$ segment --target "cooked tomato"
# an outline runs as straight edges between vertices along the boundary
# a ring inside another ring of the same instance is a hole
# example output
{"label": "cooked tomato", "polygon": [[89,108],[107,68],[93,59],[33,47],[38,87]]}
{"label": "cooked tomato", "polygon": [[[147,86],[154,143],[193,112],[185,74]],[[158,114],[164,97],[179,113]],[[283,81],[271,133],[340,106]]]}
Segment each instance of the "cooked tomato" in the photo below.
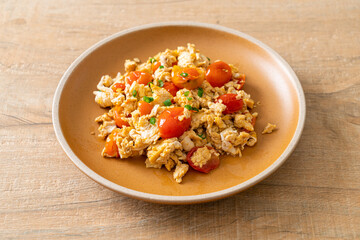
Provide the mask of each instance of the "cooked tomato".
{"label": "cooked tomato", "polygon": [[251,122],[252,126],[255,126],[257,118],[255,117],[253,117]]}
{"label": "cooked tomato", "polygon": [[217,101],[222,100],[222,102],[225,106],[226,104],[226,108],[223,112],[223,114],[228,114],[236,112],[242,109],[243,105],[243,101],[244,100],[240,99],[235,98],[238,96],[235,94],[230,93],[220,96],[217,100]]}
{"label": "cooked tomato", "polygon": [[238,90],[242,89],[243,85],[244,87],[245,81],[245,74],[241,74],[239,78],[237,78],[237,84],[241,85],[237,88]]}
{"label": "cooked tomato", "polygon": [[176,94],[179,89],[173,82],[165,82],[163,88],[165,88],[172,96],[176,96]]}
{"label": "cooked tomato", "polygon": [[[190,166],[194,169],[201,172],[205,173],[209,173],[211,170],[215,169],[219,166],[220,162],[220,161],[219,157],[214,154],[212,154],[210,159],[206,164],[201,167],[200,166],[196,166],[192,161],[191,158],[196,151],[202,147],[195,147],[191,149],[187,155],[187,161]],[[209,150],[213,149],[212,147],[206,146]],[[205,147],[204,145],[203,147]]]}
{"label": "cooked tomato", "polygon": [[180,107],[173,107],[175,108],[170,108],[162,112],[159,116],[158,125],[160,133],[161,138],[167,138],[180,137],[185,131],[189,129],[191,122],[191,118],[186,118],[181,121],[177,118],[184,113],[184,108]]}
{"label": "cooked tomato", "polygon": [[229,82],[232,76],[232,72],[230,66],[226,63],[222,61],[217,61],[213,63],[207,68],[206,76],[206,80],[210,83],[212,87],[221,87],[228,82]]}
{"label": "cooked tomato", "polygon": [[154,73],[161,65],[161,62],[154,62],[152,65],[152,69]]}
{"label": "cooked tomato", "polygon": [[112,85],[111,88],[115,93],[117,89],[121,89],[124,90],[125,88],[125,84],[123,83],[116,83]]}
{"label": "cooked tomato", "polygon": [[122,128],[124,126],[130,126],[128,122],[122,119],[119,112],[121,110],[117,107],[116,106],[114,113],[114,118],[116,125],[120,128]]}
{"label": "cooked tomato", "polygon": [[131,85],[134,81],[136,81],[140,84],[145,84],[145,85],[149,83],[153,79],[151,74],[146,72],[138,71],[132,71],[134,72],[130,72],[126,77],[126,79],[127,83]]}
{"label": "cooked tomato", "polygon": [[[256,119],[256,117],[253,117],[251,121],[252,126],[255,127]],[[250,131],[245,129],[242,130],[248,133],[250,133]]]}
{"label": "cooked tomato", "polygon": [[140,114],[141,116],[150,114],[152,110],[153,106],[151,104],[144,101],[139,101],[138,104],[138,108],[140,112]]}
{"label": "cooked tomato", "polygon": [[116,128],[118,129],[113,130],[109,136],[108,136],[106,140],[104,152],[109,156],[114,157],[119,157],[118,148],[116,144],[116,140],[115,138],[118,133],[119,133],[120,129]]}
{"label": "cooked tomato", "polygon": [[180,68],[179,66],[175,65],[172,70],[172,77],[171,79],[174,84],[179,88],[186,88],[190,90],[197,88],[201,85],[204,79],[204,73],[202,69],[200,68]]}

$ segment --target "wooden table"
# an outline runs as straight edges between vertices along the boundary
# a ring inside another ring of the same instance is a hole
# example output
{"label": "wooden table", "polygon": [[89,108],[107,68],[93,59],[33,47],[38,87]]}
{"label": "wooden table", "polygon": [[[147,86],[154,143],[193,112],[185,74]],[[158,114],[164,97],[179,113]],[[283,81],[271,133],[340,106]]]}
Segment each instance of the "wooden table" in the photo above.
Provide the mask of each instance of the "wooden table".
{"label": "wooden table", "polygon": [[[248,1],[178,1],[162,0],[155,2],[102,0],[92,1],[16,1],[0,1],[0,239],[79,239],[83,238],[164,239],[325,239],[360,239],[360,1]],[[153,204],[131,199],[108,190],[92,181],[78,170],[65,154],[56,140],[51,121],[52,98],[60,78],[72,61],[90,46],[107,36],[130,27],[148,23],[175,20],[187,20],[214,23],[242,31],[268,44],[287,60],[297,74],[305,91],[307,106],[307,118],[303,135],[297,148],[288,160],[275,174],[249,190],[223,200],[199,205],[175,206]]]}

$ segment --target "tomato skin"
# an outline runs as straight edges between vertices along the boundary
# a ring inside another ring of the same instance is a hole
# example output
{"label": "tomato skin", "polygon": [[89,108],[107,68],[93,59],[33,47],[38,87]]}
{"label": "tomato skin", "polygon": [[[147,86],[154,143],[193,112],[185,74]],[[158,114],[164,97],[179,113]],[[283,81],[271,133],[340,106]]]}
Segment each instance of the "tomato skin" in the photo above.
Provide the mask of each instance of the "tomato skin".
{"label": "tomato skin", "polygon": [[183,133],[189,129],[191,122],[191,118],[186,118],[181,121],[177,118],[183,114],[184,108],[180,107],[173,107],[175,108],[170,108],[162,112],[159,116],[158,125],[160,132],[160,136],[165,139],[167,138],[180,137]]}
{"label": "tomato skin", "polygon": [[245,83],[245,78],[246,80],[245,75],[246,74],[241,74],[239,78],[237,78],[237,84],[241,85],[237,88],[239,90],[243,88],[241,87],[243,87]]}
{"label": "tomato skin", "polygon": [[135,81],[136,81],[140,84],[144,84],[145,85],[152,81],[152,79],[153,79],[151,74],[146,72],[138,71],[132,71],[134,72],[130,72],[126,77],[126,82],[130,85]]}
{"label": "tomato skin", "polygon": [[[253,117],[251,121],[252,126],[255,127],[256,121],[257,118],[255,117]],[[250,133],[250,131],[245,129],[242,130],[245,131],[245,132]]]}
{"label": "tomato skin", "polygon": [[116,89],[120,89],[124,90],[125,88],[125,84],[123,83],[118,83],[120,82],[113,84],[111,87],[111,89],[115,92],[118,90]]}
{"label": "tomato skin", "polygon": [[230,66],[226,63],[222,61],[217,61],[213,63],[207,68],[206,77],[206,79],[210,84],[213,87],[221,87],[228,82],[229,82],[232,77],[232,72]]}
{"label": "tomato skin", "polygon": [[256,123],[257,117],[253,117],[251,123],[253,127],[254,127]]}
{"label": "tomato skin", "polygon": [[123,126],[127,127],[125,126],[130,126],[128,122],[123,120],[122,119],[119,112],[119,108],[115,108],[114,114],[114,118],[116,125],[120,128],[122,128]]}
{"label": "tomato skin", "polygon": [[138,108],[140,112],[140,114],[141,116],[150,114],[153,108],[153,106],[151,104],[144,101],[139,101],[138,104]]}
{"label": "tomato skin", "polygon": [[165,82],[163,88],[167,90],[172,96],[176,96],[176,94],[179,89],[173,82]]}
{"label": "tomato skin", "polygon": [[114,129],[108,137],[107,137],[105,145],[104,153],[112,157],[119,157],[119,155],[118,148],[116,144],[116,140],[115,138],[118,133],[119,133],[120,129]]}
{"label": "tomato skin", "polygon": [[[190,166],[195,170],[205,173],[209,173],[210,171],[215,169],[219,166],[220,162],[220,161],[219,157],[213,154],[212,154],[211,158],[206,164],[201,167],[194,164],[191,159],[192,155],[201,147],[194,147],[188,152],[187,157],[187,161]],[[209,150],[213,149],[212,147],[206,146]],[[205,147],[204,145],[203,147]]]}
{"label": "tomato skin", "polygon": [[215,101],[218,102],[220,101],[218,100],[222,100],[222,104],[226,105],[226,109],[223,112],[223,114],[230,114],[238,111],[242,109],[243,107],[243,101],[244,100],[240,99],[235,98],[238,96],[235,94],[229,93],[221,96]]}
{"label": "tomato skin", "polygon": [[176,86],[181,89],[184,88],[191,90],[197,88],[201,85],[204,80],[204,73],[202,69],[198,68],[192,68],[188,67],[186,68],[182,68],[176,65],[175,65],[172,70],[172,76],[171,80],[175,85]]}
{"label": "tomato skin", "polygon": [[152,69],[154,73],[161,65],[161,62],[156,62],[152,64]]}

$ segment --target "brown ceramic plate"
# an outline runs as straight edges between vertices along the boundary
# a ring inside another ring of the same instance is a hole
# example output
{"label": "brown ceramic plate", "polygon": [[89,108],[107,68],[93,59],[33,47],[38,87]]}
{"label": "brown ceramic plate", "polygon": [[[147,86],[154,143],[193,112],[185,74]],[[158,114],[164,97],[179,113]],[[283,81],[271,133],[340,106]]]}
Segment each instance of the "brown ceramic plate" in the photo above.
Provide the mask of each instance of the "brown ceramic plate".
{"label": "brown ceramic plate", "polygon": [[[76,59],[62,77],[55,94],[53,105],[53,123],[58,140],[65,151],[78,168],[95,181],[112,190],[135,198],[153,202],[177,204],[204,202],[226,197],[251,187],[271,174],[286,160],[294,149],[301,135],[305,118],[305,99],[299,80],[291,68],[277,53],[261,42],[243,33],[217,25],[183,22],[154,24],[138,27],[120,32],[101,41],[93,46]],[[146,169],[144,162],[145,158],[121,159],[104,159],[100,154],[105,142],[90,134],[92,131],[97,132],[98,125],[94,122],[95,117],[105,112],[94,101],[93,91],[102,75],[106,74],[115,76],[118,71],[123,72],[124,60],[136,57],[144,60],[167,48],[171,49],[193,42],[199,50],[213,60],[219,59],[237,66],[248,77],[244,89],[251,94],[253,100],[262,102],[255,110],[260,114],[255,129],[258,134],[258,143],[253,147],[246,148],[241,158],[228,156],[222,157],[220,167],[207,175],[190,170],[181,184],[175,183],[170,172],[165,169]],[[268,122],[277,124],[278,130],[271,134],[262,135],[261,131]]]}

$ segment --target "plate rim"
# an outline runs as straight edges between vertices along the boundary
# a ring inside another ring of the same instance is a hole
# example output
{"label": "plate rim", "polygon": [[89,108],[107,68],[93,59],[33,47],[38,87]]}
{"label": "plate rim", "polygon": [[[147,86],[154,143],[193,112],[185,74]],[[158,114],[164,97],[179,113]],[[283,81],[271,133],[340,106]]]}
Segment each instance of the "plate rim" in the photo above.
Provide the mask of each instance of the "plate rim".
{"label": "plate rim", "polygon": [[[299,141],[304,128],[306,113],[306,105],[304,92],[298,77],[288,63],[274,50],[265,44],[251,36],[240,31],[219,25],[213,24],[190,21],[173,21],[171,22],[162,22],[147,24],[130,28],[111,35],[99,41],[83,52],[80,56],[75,59],[62,76],[59,82],[54,95],[52,107],[52,117],[53,125],[56,137],[61,146],[67,155],[76,166],[86,175],[96,182],[111,190],[136,199],[152,202],[170,204],[188,204],[206,202],[217,200],[230,196],[245,190],[253,186],[268,177],[273,173],[284,163],[294,150]],[[196,195],[180,196],[163,195],[148,193],[130,189],[119,185],[103,177],[91,169],[81,161],[71,149],[64,136],[60,125],[59,116],[59,104],[63,89],[68,79],[79,63],[96,49],[109,42],[119,37],[135,32],[151,28],[166,27],[201,27],[233,34],[249,41],[260,47],[272,56],[291,78],[292,82],[295,86],[296,93],[298,94],[299,108],[299,112],[298,123],[294,134],[289,144],[280,156],[268,167],[260,173],[253,177],[235,186],[214,192]]]}

